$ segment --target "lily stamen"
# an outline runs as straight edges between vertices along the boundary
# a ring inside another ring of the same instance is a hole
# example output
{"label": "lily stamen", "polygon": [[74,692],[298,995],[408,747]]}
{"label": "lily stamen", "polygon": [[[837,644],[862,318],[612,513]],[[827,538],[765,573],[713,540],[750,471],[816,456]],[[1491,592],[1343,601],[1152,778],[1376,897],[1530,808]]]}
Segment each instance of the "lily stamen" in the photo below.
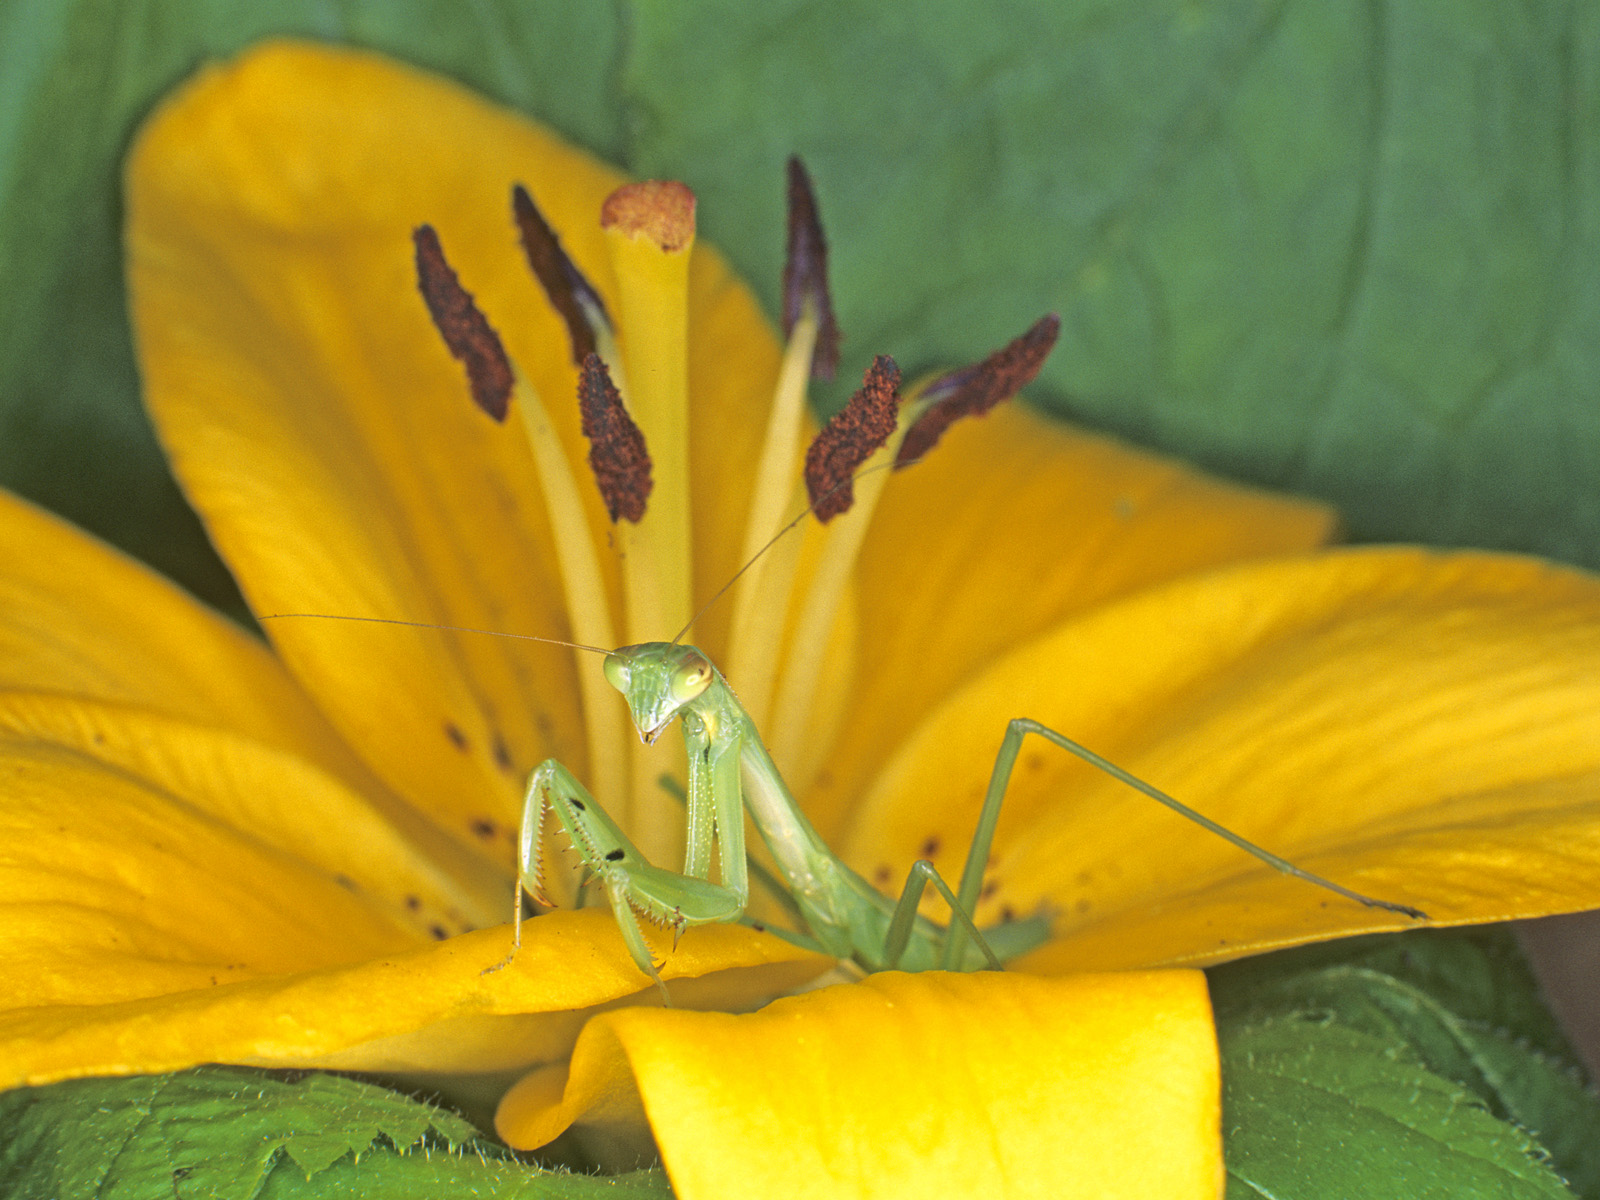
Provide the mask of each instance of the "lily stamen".
{"label": "lily stamen", "polygon": [[616,379],[621,356],[615,350],[615,332],[603,300],[565,251],[525,187],[519,183],[513,187],[513,215],[528,264],[543,288],[550,303],[567,326],[574,365],[580,366],[588,353],[599,353]]}
{"label": "lily stamen", "polygon": [[931,382],[907,413],[911,424],[895,462],[896,470],[912,465],[931,451],[948,427],[963,416],[982,416],[998,404],[1018,393],[1036,377],[1056,343],[1060,328],[1060,317],[1053,313],[1040,318],[1029,330],[980,362],[948,373]]}
{"label": "lily stamen", "polygon": [[820,536],[820,553],[798,609],[773,709],[769,746],[777,762],[807,778],[807,763],[818,763],[829,739],[818,735],[815,698],[828,656],[817,653],[837,625],[863,541],[890,472],[875,469],[893,462],[906,427],[898,419],[900,370],[891,357],[877,356],[864,375],[862,387],[814,440],[806,455],[806,488],[822,528],[808,527],[808,540]]}
{"label": "lily stamen", "polygon": [[[414,232],[419,287],[435,325],[454,356],[465,364],[474,401],[493,420],[504,423],[513,399],[534,459],[553,536],[572,638],[590,645],[611,646],[617,644],[610,606],[578,487],[564,449],[537,392],[507,354],[500,339],[448,263],[434,229],[424,224]],[[611,690],[576,650],[579,659],[577,671],[591,775],[597,785],[624,795],[625,772],[614,750],[624,739],[623,715]]]}
{"label": "lily stamen", "polygon": [[504,421],[513,385],[512,367],[501,340],[447,262],[435,229],[425,223],[413,231],[418,284],[432,319],[453,357],[464,364],[475,403],[496,421]]}
{"label": "lily stamen", "polygon": [[827,246],[809,177],[798,157],[789,158],[787,248],[783,280],[785,349],[752,493],[741,560],[755,563],[736,589],[728,665],[753,720],[764,722],[771,700],[787,606],[800,553],[800,539],[791,539],[762,553],[797,503],[801,435],[806,422],[807,379],[832,377],[837,365],[840,333],[832,308],[827,275]]}

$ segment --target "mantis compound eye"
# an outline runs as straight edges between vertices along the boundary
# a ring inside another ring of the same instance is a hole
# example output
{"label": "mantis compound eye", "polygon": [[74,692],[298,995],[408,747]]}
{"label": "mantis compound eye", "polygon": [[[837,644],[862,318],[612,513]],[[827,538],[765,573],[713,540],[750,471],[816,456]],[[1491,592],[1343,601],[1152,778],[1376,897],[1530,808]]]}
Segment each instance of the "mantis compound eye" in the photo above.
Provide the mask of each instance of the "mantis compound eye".
{"label": "mantis compound eye", "polygon": [[709,662],[701,656],[695,655],[684,662],[671,678],[669,686],[672,699],[677,703],[682,704],[694,699],[704,692],[710,683],[714,672]]}
{"label": "mantis compound eye", "polygon": [[608,683],[620,692],[626,693],[630,675],[630,667],[627,661],[615,653],[607,655],[603,663],[603,674]]}

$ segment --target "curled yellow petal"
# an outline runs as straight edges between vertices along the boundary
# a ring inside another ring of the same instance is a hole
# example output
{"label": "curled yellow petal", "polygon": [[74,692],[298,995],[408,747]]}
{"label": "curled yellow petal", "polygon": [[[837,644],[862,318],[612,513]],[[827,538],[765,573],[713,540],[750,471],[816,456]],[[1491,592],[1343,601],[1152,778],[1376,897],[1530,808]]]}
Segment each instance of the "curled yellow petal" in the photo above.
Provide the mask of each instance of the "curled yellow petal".
{"label": "curled yellow petal", "polygon": [[592,1020],[575,1048],[569,1079],[538,1072],[509,1092],[496,1119],[499,1132],[514,1145],[540,1145],[575,1120],[594,1119],[614,1141],[640,1113],[647,1116],[677,1194],[692,1200],[737,1195],[835,1198],[914,1195],[1160,1197],[1168,1200],[1219,1196],[1222,1182],[1219,1077],[1208,995],[1198,972],[1164,972],[1045,980],[1013,974],[888,974],[779,1001],[749,1016],[628,1009]]}
{"label": "curled yellow petal", "polygon": [[[484,974],[507,955],[510,932],[502,926],[433,942],[428,922],[450,920],[450,891],[332,781],[289,759],[225,735],[115,710],[79,708],[59,697],[0,696],[0,919],[10,983],[0,1004],[0,1088],[91,1074],[168,1071],[208,1061],[417,1071],[499,1071],[564,1056],[576,1031],[573,1013],[632,996],[649,985],[636,968],[608,911],[553,914],[525,924],[523,948],[509,968]],[[683,1003],[748,1006],[815,975],[819,960],[741,927],[718,927],[685,936],[664,970]],[[369,843],[335,843],[364,827]]]}

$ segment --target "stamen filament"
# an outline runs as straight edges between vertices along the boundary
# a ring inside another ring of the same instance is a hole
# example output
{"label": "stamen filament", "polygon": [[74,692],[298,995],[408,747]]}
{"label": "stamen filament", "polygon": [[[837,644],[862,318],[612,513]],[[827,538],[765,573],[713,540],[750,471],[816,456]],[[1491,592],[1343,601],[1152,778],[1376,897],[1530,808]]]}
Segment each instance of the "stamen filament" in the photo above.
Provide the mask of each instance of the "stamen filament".
{"label": "stamen filament", "polygon": [[[814,304],[807,304],[793,327],[781,366],[756,477],[740,562],[748,562],[757,555],[779,529],[794,501],[799,470],[799,445],[804,423],[807,388],[820,327]],[[789,539],[788,546],[771,548],[741,579],[736,592],[728,665],[741,699],[759,728],[764,723],[771,701],[786,605],[798,556],[799,539]]]}
{"label": "stamen filament", "polygon": [[[578,485],[564,447],[536,390],[519,371],[514,371],[513,401],[535,461],[554,541],[573,640],[595,646],[610,647],[617,645],[609,601]],[[626,743],[621,698],[606,682],[589,655],[574,650],[586,729],[591,783],[596,792],[609,798],[627,796],[625,760],[617,752]]]}
{"label": "stamen filament", "polygon": [[793,629],[773,711],[769,749],[780,765],[798,764],[817,730],[815,696],[825,663],[824,650],[841,607],[874,511],[892,472],[884,468],[893,463],[908,426],[902,419],[885,444],[872,454],[855,476],[854,506],[825,525],[807,531],[824,539],[821,552]]}

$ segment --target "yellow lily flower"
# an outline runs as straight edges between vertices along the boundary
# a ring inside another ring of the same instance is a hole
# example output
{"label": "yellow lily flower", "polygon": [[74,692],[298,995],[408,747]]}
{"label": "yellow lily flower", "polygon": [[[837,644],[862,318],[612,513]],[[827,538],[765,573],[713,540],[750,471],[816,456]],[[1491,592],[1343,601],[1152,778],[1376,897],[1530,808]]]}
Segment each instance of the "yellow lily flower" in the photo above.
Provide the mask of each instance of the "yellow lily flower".
{"label": "yellow lily flower", "polygon": [[[671,865],[682,814],[653,781],[681,764],[631,745],[590,659],[541,643],[328,620],[269,622],[275,655],[146,571],[18,500],[0,500],[0,770],[6,774],[0,941],[17,983],[0,1008],[0,1087],[221,1061],[512,1081],[497,1123],[512,1145],[537,1145],[575,1122],[622,1155],[653,1137],[680,1194],[867,1195],[929,1183],[996,1194],[1215,1196],[1221,1175],[1215,1045],[1202,976],[1168,967],[1404,923],[1275,874],[1221,841],[1049,748],[1027,745],[1007,799],[979,923],[1049,907],[1056,936],[1006,974],[884,976],[776,1000],[830,965],[743,925],[691,929],[664,959],[678,1011],[660,1011],[606,911],[561,909],[524,924],[522,951],[504,971],[516,820],[528,768],[555,755],[590,783],[658,864]],[[361,53],[277,43],[203,72],[151,119],[129,160],[127,237],[134,318],[150,408],[179,476],[255,612],[365,616],[583,640],[668,638],[744,559],[779,348],[754,302],[712,251],[602,231],[598,214],[623,179],[558,139],[443,82]],[[924,463],[872,477],[844,574],[815,637],[737,595],[699,617],[693,637],[717,661],[748,670],[769,741],[823,836],[865,876],[893,888],[918,856],[956,869],[1007,717],[1028,715],[1081,739],[1227,825],[1327,877],[1458,923],[1599,906],[1600,583],[1579,573],[1508,557],[1404,550],[1318,551],[1333,522],[1323,509],[1230,487],[1009,407],[954,429]],[[503,211],[521,181],[617,320],[620,362],[658,468],[651,509],[637,527],[613,526],[584,470],[568,335],[522,264]],[[410,238],[430,223],[522,373],[505,425],[475,408],[415,289]],[[747,596],[816,596],[846,536],[813,536],[754,573]],[[581,487],[553,499],[558,456]]]}

